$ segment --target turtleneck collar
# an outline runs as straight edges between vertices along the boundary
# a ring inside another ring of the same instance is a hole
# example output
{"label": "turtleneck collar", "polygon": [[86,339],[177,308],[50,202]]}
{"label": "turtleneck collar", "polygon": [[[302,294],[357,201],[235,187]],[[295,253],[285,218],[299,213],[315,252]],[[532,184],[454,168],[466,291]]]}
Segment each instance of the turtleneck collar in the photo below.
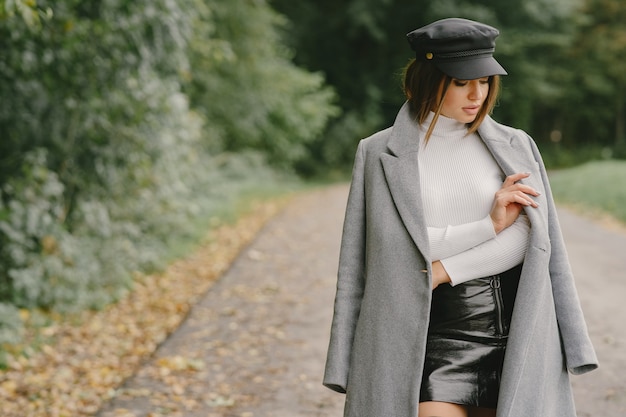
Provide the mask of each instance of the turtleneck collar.
{"label": "turtleneck collar", "polygon": [[[467,133],[467,125],[454,119],[444,116],[440,114],[438,118],[435,126],[432,132],[432,136],[443,137],[450,137],[465,136]],[[430,112],[423,124],[419,127],[423,132],[427,131],[434,117],[434,112]]]}

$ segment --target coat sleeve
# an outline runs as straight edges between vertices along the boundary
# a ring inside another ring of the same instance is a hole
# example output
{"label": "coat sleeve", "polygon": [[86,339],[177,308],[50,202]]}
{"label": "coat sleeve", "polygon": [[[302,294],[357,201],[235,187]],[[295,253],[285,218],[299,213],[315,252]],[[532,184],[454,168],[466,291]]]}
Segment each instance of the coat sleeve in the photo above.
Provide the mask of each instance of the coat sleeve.
{"label": "coat sleeve", "polygon": [[364,159],[363,142],[361,142],[356,154],[343,229],[343,233],[340,252],[337,285],[330,339],[323,384],[327,387],[341,393],[346,393],[352,346],[364,290],[365,238],[365,203],[364,180]]}
{"label": "coat sleeve", "polygon": [[582,374],[598,368],[598,361],[590,339],[577,292],[558,218],[546,170],[539,151],[534,141],[528,136],[535,159],[539,165],[543,184],[545,188],[548,207],[548,220],[549,236],[551,244],[551,253],[549,269],[558,325],[560,331],[564,349],[567,369],[573,374]]}

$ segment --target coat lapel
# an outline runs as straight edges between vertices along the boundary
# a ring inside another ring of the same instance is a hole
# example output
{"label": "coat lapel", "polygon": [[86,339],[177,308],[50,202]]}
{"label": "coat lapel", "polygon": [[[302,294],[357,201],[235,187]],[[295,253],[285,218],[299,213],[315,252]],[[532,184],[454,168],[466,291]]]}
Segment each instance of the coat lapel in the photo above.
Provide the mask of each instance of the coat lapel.
{"label": "coat lapel", "polygon": [[381,160],[388,187],[395,205],[405,226],[421,253],[426,255],[430,253],[427,231],[423,215],[417,156],[419,150],[420,134],[419,125],[411,118],[407,103],[405,103],[398,114],[392,130],[388,145],[389,153],[381,155]]}
{"label": "coat lapel", "polygon": [[512,136],[510,131],[501,128],[492,118],[488,116],[479,127],[478,133],[488,148],[503,171],[507,176],[515,173],[526,172],[537,173],[537,166],[532,164],[533,159],[531,154],[529,154],[528,146],[516,136]]}
{"label": "coat lapel", "polygon": [[[504,129],[490,117],[488,116],[479,127],[478,133],[483,141],[506,176],[516,173],[529,172],[531,176],[521,182],[531,186],[538,190],[543,189],[539,166],[536,162],[528,146],[528,142],[519,136],[514,135],[515,131],[508,129]],[[545,225],[544,218],[540,215],[539,210],[530,209],[525,211],[531,223],[535,225],[532,231],[542,230]],[[540,237],[533,234],[530,239]]]}

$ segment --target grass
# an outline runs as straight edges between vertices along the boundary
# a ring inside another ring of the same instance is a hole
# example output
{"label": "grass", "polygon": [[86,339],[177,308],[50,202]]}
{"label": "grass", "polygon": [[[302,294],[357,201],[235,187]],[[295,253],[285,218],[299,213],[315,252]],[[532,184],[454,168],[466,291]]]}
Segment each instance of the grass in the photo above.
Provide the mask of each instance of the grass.
{"label": "grass", "polygon": [[165,258],[165,264],[185,256],[194,251],[200,245],[204,243],[205,231],[224,225],[232,225],[244,214],[254,209],[257,205],[271,200],[280,201],[306,189],[307,185],[297,180],[283,180],[277,179],[263,185],[255,183],[238,191],[228,198],[224,198],[223,201],[217,202],[210,217],[199,217],[194,220],[194,226],[195,234],[189,235],[182,235],[177,239],[173,239],[169,247],[169,252]]}
{"label": "grass", "polygon": [[607,215],[626,225],[626,161],[607,160],[588,162],[579,166],[550,172],[550,179],[555,200],[559,203],[567,205],[591,214]]}

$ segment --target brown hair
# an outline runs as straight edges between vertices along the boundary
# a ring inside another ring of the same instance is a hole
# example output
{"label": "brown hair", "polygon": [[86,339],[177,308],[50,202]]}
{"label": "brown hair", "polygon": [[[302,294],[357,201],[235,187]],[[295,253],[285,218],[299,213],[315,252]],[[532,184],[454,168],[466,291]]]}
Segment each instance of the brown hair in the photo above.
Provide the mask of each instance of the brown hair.
{"label": "brown hair", "polygon": [[[453,78],[443,73],[431,63],[412,59],[404,69],[403,74],[403,90],[408,101],[410,111],[420,125],[427,119],[431,110],[435,113],[425,137],[426,144],[439,117],[445,96]],[[489,76],[489,89],[487,97],[474,121],[468,124],[468,134],[474,133],[487,115],[491,113],[496,103],[500,88],[500,79],[499,75]]]}

